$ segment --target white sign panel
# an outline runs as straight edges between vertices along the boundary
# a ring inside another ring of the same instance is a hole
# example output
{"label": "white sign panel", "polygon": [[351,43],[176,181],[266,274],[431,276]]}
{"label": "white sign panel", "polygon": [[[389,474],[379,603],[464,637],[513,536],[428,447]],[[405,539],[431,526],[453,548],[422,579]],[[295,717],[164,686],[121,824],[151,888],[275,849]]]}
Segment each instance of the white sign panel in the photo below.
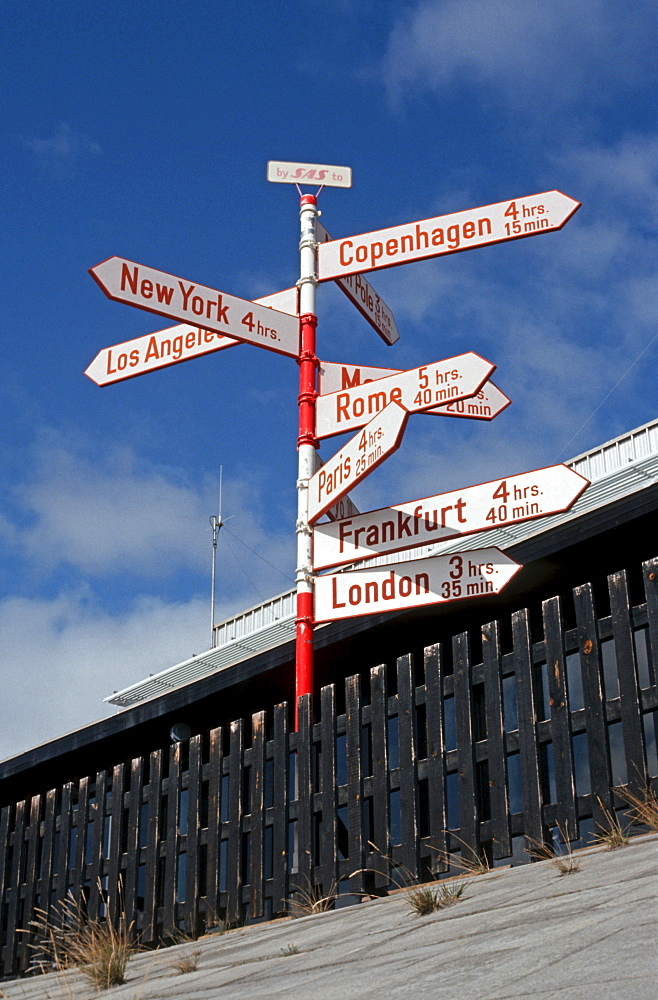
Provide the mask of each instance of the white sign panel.
{"label": "white sign panel", "polygon": [[299,356],[299,322],[297,318],[205,286],[193,283],[163,272],[114,256],[90,269],[90,273],[109,298],[158,314],[207,329],[279,353],[294,357]]}
{"label": "white sign panel", "polygon": [[[393,313],[361,274],[356,274],[343,279],[337,279],[336,283],[385,342],[391,345],[399,339],[399,334]],[[316,235],[319,242],[326,242],[331,241],[331,237],[319,220],[316,220]]]}
{"label": "white sign panel", "polygon": [[321,244],[318,249],[318,278],[322,281],[462,251],[557,230],[563,227],[580,206],[580,202],[555,190],[497,203]]}
{"label": "white sign panel", "polygon": [[[474,396],[421,411],[425,414],[471,419],[492,420],[510,404],[512,400],[488,379]],[[364,385],[393,374],[400,374],[400,370],[385,368],[349,365],[321,361],[319,369],[319,394],[327,394],[360,385]]]}
{"label": "white sign panel", "polygon": [[370,473],[391,453],[399,447],[408,417],[407,410],[396,402],[391,402],[339,451],[320,468],[309,480],[309,524],[315,521]]}
{"label": "white sign panel", "polygon": [[284,183],[307,184],[348,188],[352,186],[352,171],[350,167],[291,162],[273,161],[267,161],[267,180],[276,183]]}
{"label": "white sign panel", "polygon": [[497,548],[483,548],[456,554],[430,557],[371,569],[357,570],[317,577],[315,583],[315,622],[325,622],[389,611],[396,611],[470,598],[476,598],[499,593],[521,566]]}
{"label": "white sign panel", "polygon": [[317,397],[316,436],[321,439],[361,427],[392,401],[398,402],[410,412],[420,412],[434,406],[474,396],[496,367],[473,352],[461,355],[380,379],[373,383]]}
{"label": "white sign panel", "polygon": [[125,380],[200,356],[238,345],[237,341],[207,329],[180,324],[100,350],[85,371],[86,375],[99,386],[105,385]]}
{"label": "white sign panel", "polygon": [[258,304],[295,316],[299,316],[298,301],[298,291],[297,286],[252,300]]}
{"label": "white sign panel", "polygon": [[400,551],[511,524],[522,522],[568,510],[589,485],[589,481],[565,465],[557,465],[478,485],[345,518],[332,523],[316,525],[313,531],[313,565],[316,570],[353,562],[378,555]]}

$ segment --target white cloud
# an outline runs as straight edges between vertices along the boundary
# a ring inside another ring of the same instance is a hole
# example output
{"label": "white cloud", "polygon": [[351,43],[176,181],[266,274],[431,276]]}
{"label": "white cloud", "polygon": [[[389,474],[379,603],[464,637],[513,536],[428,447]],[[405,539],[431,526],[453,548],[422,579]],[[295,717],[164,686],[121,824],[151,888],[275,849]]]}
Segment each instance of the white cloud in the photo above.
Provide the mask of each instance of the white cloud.
{"label": "white cloud", "polygon": [[209,648],[207,599],[196,597],[177,603],[170,603],[151,597],[139,598],[126,613],[115,616],[106,613],[91,597],[86,587],[74,591],[63,592],[51,599],[10,597],[0,602],[0,632],[3,650],[3,691],[0,738],[0,757],[11,756],[113,713],[114,709],[102,704],[102,699],[114,691]]}
{"label": "white cloud", "polygon": [[54,134],[47,138],[43,138],[34,136],[21,138],[22,143],[43,161],[55,162],[72,161],[88,155],[96,156],[102,154],[102,149],[96,141],[77,131],[73,130],[67,122],[61,122]]}
{"label": "white cloud", "polygon": [[624,89],[638,82],[647,67],[651,67],[656,34],[653,0],[638,0],[630,6],[614,0],[549,0],[441,0],[421,0],[403,13],[391,34],[382,74],[390,94],[396,100],[408,96],[410,85],[418,89],[441,91],[456,83],[464,87],[488,87],[487,96],[496,98],[491,89],[501,91],[512,104],[529,107],[537,118],[554,106],[566,102],[574,103],[585,97],[590,104],[602,101],[611,88]]}

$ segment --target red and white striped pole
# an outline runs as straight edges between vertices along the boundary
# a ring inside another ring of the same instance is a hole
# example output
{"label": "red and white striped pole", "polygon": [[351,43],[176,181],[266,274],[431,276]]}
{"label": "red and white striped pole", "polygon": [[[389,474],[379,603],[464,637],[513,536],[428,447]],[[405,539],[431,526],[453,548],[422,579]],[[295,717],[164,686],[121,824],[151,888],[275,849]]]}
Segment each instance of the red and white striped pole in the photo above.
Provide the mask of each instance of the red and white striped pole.
{"label": "red and white striped pole", "polygon": [[298,457],[298,476],[297,559],[296,580],[297,596],[296,641],[295,728],[297,728],[297,698],[313,692],[314,579],[312,569],[312,538],[308,515],[308,481],[315,472],[318,443],[316,436],[317,360],[316,352],[316,289],[318,284],[316,270],[316,233],[317,199],[315,195],[306,194],[300,197],[300,277],[299,281],[300,345],[299,365],[300,369]]}

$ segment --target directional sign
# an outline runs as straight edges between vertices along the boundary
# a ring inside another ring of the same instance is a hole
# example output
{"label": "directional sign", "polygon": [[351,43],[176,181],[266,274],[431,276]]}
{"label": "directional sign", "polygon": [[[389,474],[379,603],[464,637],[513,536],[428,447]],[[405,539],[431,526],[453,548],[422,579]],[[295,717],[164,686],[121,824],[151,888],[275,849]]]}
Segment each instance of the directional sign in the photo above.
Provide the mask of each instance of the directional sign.
{"label": "directional sign", "polygon": [[[337,279],[336,283],[357,308],[385,342],[391,345],[399,339],[399,332],[392,311],[378,295],[362,275],[358,274],[344,279]],[[318,219],[316,225],[316,236],[319,242],[329,242],[332,238]]]}
{"label": "directional sign", "polygon": [[349,496],[345,495],[336,503],[325,512],[330,521],[335,521],[341,518],[357,516],[360,512]]}
{"label": "directional sign", "polygon": [[365,569],[317,577],[315,583],[315,622],[322,622],[454,601],[466,598],[475,598],[499,593],[521,566],[498,549],[491,547],[454,554],[409,561],[372,569]]}
{"label": "directional sign", "polygon": [[589,485],[589,481],[565,465],[556,465],[419,500],[410,501],[374,511],[315,526],[313,533],[313,565],[316,570],[358,561],[370,557],[399,551],[546,516],[568,510]]}
{"label": "directional sign", "polygon": [[[425,414],[471,419],[492,420],[510,404],[511,400],[492,382],[488,380],[482,386],[478,393],[467,399],[440,405],[421,412]],[[376,380],[395,374],[400,374],[400,370],[395,369],[348,365],[321,361],[319,369],[319,394],[327,394],[360,385],[369,384]]]}
{"label": "directional sign", "polygon": [[256,303],[294,316],[299,316],[298,301],[298,290],[296,286],[262,297],[252,300]]}
{"label": "directional sign", "polygon": [[369,422],[362,432],[356,435],[309,479],[309,512],[308,519],[311,524],[361,481],[399,447],[408,417],[408,411],[396,401],[389,404]]}
{"label": "directional sign", "polygon": [[380,379],[373,383],[317,397],[316,434],[320,439],[361,427],[392,400],[401,403],[410,413],[426,410],[440,403],[454,402],[474,395],[495,369],[495,365],[471,352]]}
{"label": "directional sign", "polygon": [[85,370],[85,374],[98,385],[102,386],[128,379],[200,356],[237,345],[237,341],[207,329],[195,327],[185,324],[180,324],[114,346],[102,349]]}
{"label": "directional sign", "polygon": [[554,190],[493,204],[321,244],[318,249],[318,278],[322,281],[433,257],[561,229],[579,207],[580,203],[558,191]]}
{"label": "directional sign", "polygon": [[299,356],[299,322],[295,317],[227,294],[115,256],[90,269],[90,273],[109,298],[158,314],[196,325],[215,332],[280,353],[295,357]]}
{"label": "directional sign", "polygon": [[349,188],[352,184],[352,170],[348,167],[291,162],[267,161],[267,180],[271,182],[282,183],[309,184]]}

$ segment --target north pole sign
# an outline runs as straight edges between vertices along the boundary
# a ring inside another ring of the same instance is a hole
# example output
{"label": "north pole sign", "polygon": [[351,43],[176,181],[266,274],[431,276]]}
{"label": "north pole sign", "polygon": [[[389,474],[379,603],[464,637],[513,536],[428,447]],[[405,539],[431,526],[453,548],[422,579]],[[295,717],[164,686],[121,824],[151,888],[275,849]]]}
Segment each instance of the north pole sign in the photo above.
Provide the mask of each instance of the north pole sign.
{"label": "north pole sign", "polygon": [[516,523],[527,521],[568,510],[589,485],[588,480],[570,468],[561,464],[418,500],[412,501],[315,526],[313,532],[313,567],[317,570],[354,562],[375,556],[401,551]]}
{"label": "north pole sign", "polygon": [[436,556],[379,567],[321,576],[316,579],[315,602],[315,621],[325,622],[383,612],[404,610],[470,598],[475,598],[499,593],[521,566],[498,549],[491,547],[442,556]]}
{"label": "north pole sign", "polygon": [[324,243],[318,247],[318,279],[324,281],[439,256],[446,255],[557,230],[563,227],[580,206],[579,202],[558,191],[554,190],[498,203]]}
{"label": "north pole sign", "polygon": [[308,480],[308,519],[311,524],[332,507],[399,447],[408,417],[408,411],[397,402],[391,402]]}
{"label": "north pole sign", "polygon": [[[510,398],[488,379],[476,394],[471,397],[444,404],[422,411],[426,415],[445,416],[470,419],[491,420],[501,413],[511,402]],[[320,395],[327,394],[366,384],[394,374],[401,374],[401,370],[395,369],[327,362],[320,362],[318,378]]]}
{"label": "north pole sign", "polygon": [[299,322],[296,317],[136,263],[114,256],[90,269],[90,273],[109,298],[151,312],[184,322],[280,353],[295,357],[299,356]]}
{"label": "north pole sign", "polygon": [[474,353],[470,352],[465,354],[392,375],[372,383],[321,396],[317,400],[316,435],[321,439],[361,427],[393,400],[411,412],[419,412],[437,405],[473,396],[497,367]]}

